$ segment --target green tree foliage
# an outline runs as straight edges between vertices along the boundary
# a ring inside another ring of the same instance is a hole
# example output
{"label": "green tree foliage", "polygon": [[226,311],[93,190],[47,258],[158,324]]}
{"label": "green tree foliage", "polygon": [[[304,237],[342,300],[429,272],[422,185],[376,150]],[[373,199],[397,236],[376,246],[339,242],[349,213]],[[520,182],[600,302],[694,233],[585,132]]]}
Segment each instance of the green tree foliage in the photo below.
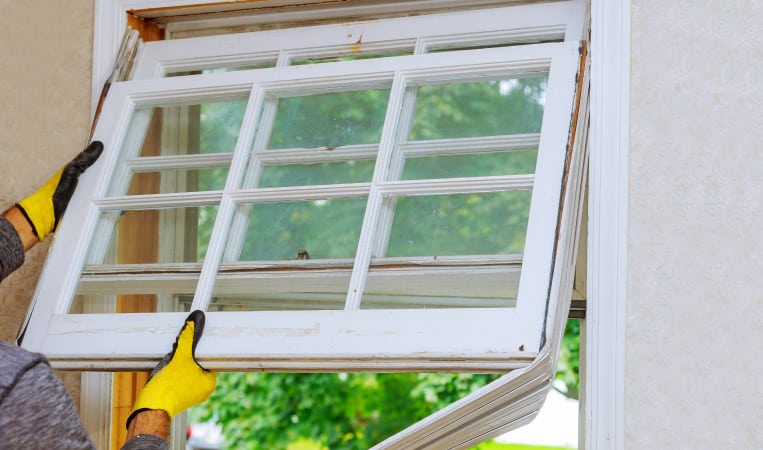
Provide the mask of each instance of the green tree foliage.
{"label": "green tree foliage", "polygon": [[561,345],[555,387],[558,391],[570,398],[579,399],[579,370],[580,336],[580,328],[583,323],[579,320],[572,319],[567,321],[565,331]]}
{"label": "green tree foliage", "polygon": [[[494,375],[442,374],[301,374],[223,373],[218,378],[218,387],[208,402],[192,410],[192,421],[214,420],[223,425],[228,449],[365,449],[491,381]],[[391,198],[395,213],[387,256],[417,256],[522,253],[530,198],[529,193],[505,193]],[[426,140],[540,132],[546,79],[540,77],[416,86],[416,106],[410,129],[398,132],[401,140]],[[366,200],[328,200],[253,205],[248,212],[249,222],[241,260],[293,259],[300,248],[308,249],[312,258],[353,258]],[[277,99],[277,112],[267,149],[297,148],[306,151],[329,151],[342,145],[379,143],[390,90],[376,89],[363,91],[314,95]],[[402,179],[418,179],[534,173],[536,150],[471,154],[466,154],[413,158],[405,162]],[[259,185],[266,187],[362,182],[371,180],[374,160],[265,166]],[[202,105],[202,152],[231,151],[243,113],[243,104],[227,108]],[[564,340],[558,375],[568,396],[577,396],[578,321],[570,321]],[[199,225],[199,236],[208,237],[212,220]],[[214,185],[209,179],[201,184]]]}
{"label": "green tree foliage", "polygon": [[257,450],[285,449],[297,442],[312,442],[322,448],[350,450],[362,450],[367,448],[490,381],[495,376],[455,374],[364,374],[224,373],[218,375],[218,387],[206,403],[192,410],[190,420],[195,421],[214,420],[222,424],[226,448]]}

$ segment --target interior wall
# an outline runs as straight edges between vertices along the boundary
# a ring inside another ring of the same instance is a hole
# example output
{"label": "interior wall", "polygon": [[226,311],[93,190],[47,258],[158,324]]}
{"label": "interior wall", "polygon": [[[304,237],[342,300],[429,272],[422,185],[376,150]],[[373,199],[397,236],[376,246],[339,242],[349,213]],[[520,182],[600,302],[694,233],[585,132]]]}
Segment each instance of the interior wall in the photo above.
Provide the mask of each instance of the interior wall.
{"label": "interior wall", "polygon": [[763,131],[763,30],[760,26],[763,4],[754,0],[723,1],[682,1],[632,0],[632,35],[628,231],[628,284],[625,398],[625,441],[628,449],[744,449],[763,448],[763,427],[759,424],[763,405],[763,295],[761,273],[763,266],[763,166],[761,162]]}
{"label": "interior wall", "polygon": [[[46,0],[0,0],[0,28],[3,34],[0,44],[0,57],[3,61],[0,73],[0,212],[5,210],[34,191],[84,147],[89,134],[90,94],[93,24],[93,0],[66,2]],[[15,339],[36,285],[52,236],[27,252],[25,265],[0,284],[0,338],[7,340]],[[79,377],[75,374],[66,377],[69,390],[75,390]]]}

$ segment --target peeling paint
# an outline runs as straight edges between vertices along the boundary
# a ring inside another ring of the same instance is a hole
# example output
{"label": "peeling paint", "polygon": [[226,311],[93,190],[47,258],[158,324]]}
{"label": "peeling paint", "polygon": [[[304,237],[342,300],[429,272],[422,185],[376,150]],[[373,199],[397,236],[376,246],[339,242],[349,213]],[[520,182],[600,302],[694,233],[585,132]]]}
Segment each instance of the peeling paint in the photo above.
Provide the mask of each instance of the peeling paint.
{"label": "peeling paint", "polygon": [[356,42],[351,46],[350,51],[354,53],[361,53],[362,51],[361,46],[363,38],[363,34],[361,32],[361,34]]}

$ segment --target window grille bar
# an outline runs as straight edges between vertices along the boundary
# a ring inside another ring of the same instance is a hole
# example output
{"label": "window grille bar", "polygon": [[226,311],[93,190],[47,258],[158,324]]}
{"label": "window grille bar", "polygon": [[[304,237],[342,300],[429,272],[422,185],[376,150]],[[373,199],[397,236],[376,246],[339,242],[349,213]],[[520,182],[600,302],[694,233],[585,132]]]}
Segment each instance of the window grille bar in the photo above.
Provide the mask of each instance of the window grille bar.
{"label": "window grille bar", "polygon": [[[272,130],[277,110],[277,100],[264,92],[261,104],[262,111],[257,119],[259,123],[252,124],[257,128],[252,140],[250,158],[242,162],[243,179],[237,184],[230,189],[239,189],[243,187],[256,186],[262,171],[262,166],[259,156],[267,146]],[[250,206],[237,201],[236,212],[229,233],[229,237],[223,257],[224,262],[238,260],[243,247],[248,221]]]}
{"label": "window grille bar", "polygon": [[245,175],[245,164],[249,156],[250,143],[254,140],[257,127],[257,120],[261,110],[264,97],[262,90],[254,88],[250,94],[234,152],[231,170],[229,172],[226,182],[224,194],[219,207],[203,264],[196,291],[193,298],[192,309],[207,310],[210,301],[218,268],[222,259],[236,207],[228,192],[239,186]]}
{"label": "window grille bar", "polygon": [[394,77],[388,102],[384,125],[382,131],[377,159],[374,170],[371,187],[359,239],[353,270],[350,281],[344,310],[355,310],[359,308],[374,247],[374,243],[377,238],[376,233],[376,226],[382,213],[383,201],[382,195],[373,184],[387,179],[387,174],[394,149],[395,139],[398,128],[399,116],[398,112],[403,105],[405,95],[406,83],[404,75],[398,71]]}
{"label": "window grille bar", "polygon": [[229,167],[233,158],[233,153],[213,153],[211,154],[197,154],[162,156],[158,156],[135,158],[126,161],[126,166],[134,172],[145,172],[174,169],[201,169],[215,167]]}
{"label": "window grille bar", "polygon": [[515,151],[537,149],[540,142],[540,133],[492,136],[473,138],[440,139],[423,141],[407,141],[399,143],[400,151],[407,157],[457,154],[486,153],[500,151]]}

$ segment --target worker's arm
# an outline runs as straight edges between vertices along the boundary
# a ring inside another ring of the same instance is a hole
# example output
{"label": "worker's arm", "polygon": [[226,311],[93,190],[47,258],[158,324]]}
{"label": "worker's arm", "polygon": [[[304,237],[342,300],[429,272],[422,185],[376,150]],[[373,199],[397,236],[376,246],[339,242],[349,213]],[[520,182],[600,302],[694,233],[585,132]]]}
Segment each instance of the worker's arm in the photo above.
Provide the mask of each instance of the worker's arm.
{"label": "worker's arm", "polygon": [[168,445],[167,441],[169,434],[169,429],[170,419],[166,412],[159,410],[147,410],[139,413],[133,418],[129,425],[126,444],[120,450],[168,450]]}
{"label": "worker's arm", "polygon": [[0,216],[0,281],[9,275],[24,263],[25,255],[25,249],[17,227],[31,229],[22,215],[19,222],[20,213],[15,207]]}
{"label": "worker's arm", "polygon": [[22,244],[24,251],[28,250],[38,242],[40,242],[31,225],[19,207],[14,206],[1,215],[12,225],[18,236]]}

